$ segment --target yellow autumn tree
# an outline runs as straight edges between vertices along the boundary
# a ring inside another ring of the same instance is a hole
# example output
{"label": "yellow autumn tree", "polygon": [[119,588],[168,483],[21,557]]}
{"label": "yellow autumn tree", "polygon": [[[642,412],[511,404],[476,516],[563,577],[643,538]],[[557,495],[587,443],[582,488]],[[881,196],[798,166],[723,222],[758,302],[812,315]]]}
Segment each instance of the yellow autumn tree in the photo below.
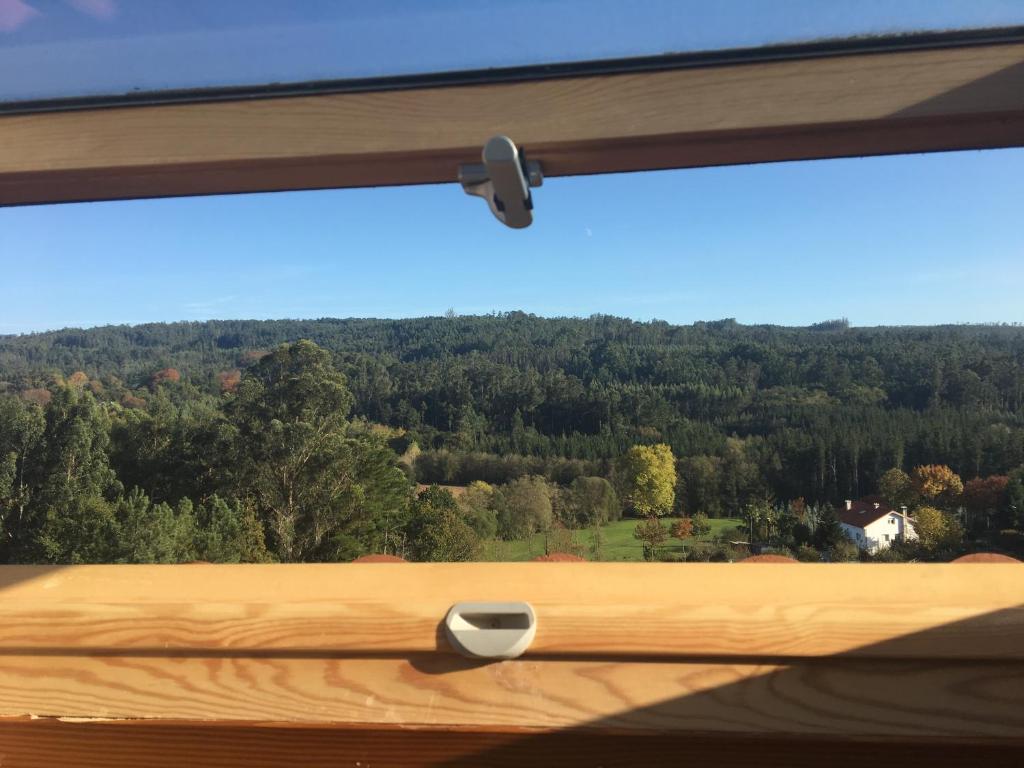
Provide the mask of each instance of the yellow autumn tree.
{"label": "yellow autumn tree", "polygon": [[961,541],[963,533],[958,522],[950,515],[932,506],[921,506],[915,512],[913,523],[920,542],[925,549],[933,550],[946,546],[953,546]]}
{"label": "yellow autumn tree", "polygon": [[621,460],[621,471],[627,499],[638,515],[645,517],[661,517],[671,512],[674,504],[676,477],[675,460],[670,447],[664,444],[632,446]]}
{"label": "yellow autumn tree", "polygon": [[914,490],[927,502],[953,504],[958,500],[963,491],[963,484],[961,479],[952,469],[945,465],[926,465],[917,467],[913,470],[912,479]]}

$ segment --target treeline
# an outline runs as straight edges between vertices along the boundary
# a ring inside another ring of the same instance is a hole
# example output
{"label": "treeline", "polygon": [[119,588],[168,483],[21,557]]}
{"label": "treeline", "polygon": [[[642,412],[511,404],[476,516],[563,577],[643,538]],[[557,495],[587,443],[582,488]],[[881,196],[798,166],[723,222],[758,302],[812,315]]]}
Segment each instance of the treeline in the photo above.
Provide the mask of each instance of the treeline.
{"label": "treeline", "polygon": [[403,438],[394,431],[350,418],[353,398],[331,355],[307,340],[277,347],[241,374],[232,389],[217,395],[206,394],[164,370],[147,391],[144,408],[101,397],[109,391],[81,372],[46,391],[48,398],[0,395],[0,562],[86,563],[91,562],[305,562],[349,560],[366,553],[389,553],[419,560],[465,560],[481,556],[484,542],[495,537],[518,538],[560,527],[598,526],[619,517],[622,507],[610,483],[602,477],[575,476],[563,488],[541,477],[519,477],[499,486],[473,482],[459,501],[448,491],[434,486],[417,495],[408,461],[401,461],[393,446]]}
{"label": "treeline", "polygon": [[6,562],[175,562],[199,559],[218,561],[308,561],[348,559],[377,545],[393,519],[407,508],[411,487],[390,449],[374,436],[349,429],[351,396],[328,354],[306,341],[277,349],[248,371],[232,395],[212,400],[182,387],[173,375],[153,386],[146,410],[96,398],[84,373],[55,388],[45,404],[0,396],[0,559]]}
{"label": "treeline", "polygon": [[[334,355],[334,364],[346,375],[354,417],[405,431],[405,449],[415,443],[421,455],[411,458],[421,482],[465,483],[476,479],[501,484],[521,476],[542,475],[564,486],[576,477],[609,476],[610,462],[636,444],[667,443],[681,459],[677,497],[680,508],[716,515],[739,515],[752,498],[805,499],[813,503],[836,503],[872,492],[888,468],[944,463],[965,478],[1003,474],[1024,463],[1024,329],[1014,326],[951,326],[920,328],[851,328],[842,320],[804,328],[740,325],[730,320],[676,327],[662,322],[641,323],[610,317],[544,319],[520,313],[397,320],[233,321],[69,330],[0,339],[0,389],[41,403],[79,371],[96,399],[151,415],[170,404],[195,411],[236,389],[265,353],[280,343],[307,337]],[[133,482],[145,488],[148,468],[125,458]]]}

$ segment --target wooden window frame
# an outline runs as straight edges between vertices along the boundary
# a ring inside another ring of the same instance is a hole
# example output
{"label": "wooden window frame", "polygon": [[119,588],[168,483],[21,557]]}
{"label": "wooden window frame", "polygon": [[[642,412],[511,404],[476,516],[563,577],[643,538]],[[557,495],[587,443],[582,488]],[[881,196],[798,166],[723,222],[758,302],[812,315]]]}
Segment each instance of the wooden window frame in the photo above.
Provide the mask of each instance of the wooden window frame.
{"label": "wooden window frame", "polygon": [[[525,563],[422,564],[337,564],[333,565],[7,566],[0,571],[0,753],[16,759],[4,765],[286,765],[518,765],[557,757],[560,765],[676,765],[687,754],[725,766],[786,765],[860,765],[869,755],[875,764],[1012,765],[1024,747],[1024,568],[1019,564],[873,565]],[[521,660],[474,663],[454,654],[438,628],[450,604],[466,600],[529,600],[538,615],[537,638]]]}
{"label": "wooden window frame", "polygon": [[[144,764],[151,766],[402,765],[676,765],[687,759],[722,765],[1017,765],[1024,742],[1024,574],[1019,564],[882,565],[475,564],[236,565],[0,567],[0,761],[4,766]],[[514,137],[551,176],[879,154],[1018,146],[1024,144],[1024,43],[1016,39],[957,46],[841,54],[484,84],[141,106],[112,106],[0,115],[0,205],[455,181],[459,163],[476,161],[483,140],[499,131]],[[438,628],[446,609],[457,600],[530,600],[539,618],[537,639],[523,659],[492,664],[471,663],[451,652]]]}
{"label": "wooden window frame", "polygon": [[0,114],[0,205],[284,190],[455,182],[459,163],[478,162],[482,144],[495,133],[508,134],[542,164],[547,177],[584,174],[902,153],[1020,146],[1024,141],[1024,33],[986,42],[845,52],[827,56],[819,47],[807,54],[701,66],[688,59],[677,67],[644,71],[478,84],[215,101]]}

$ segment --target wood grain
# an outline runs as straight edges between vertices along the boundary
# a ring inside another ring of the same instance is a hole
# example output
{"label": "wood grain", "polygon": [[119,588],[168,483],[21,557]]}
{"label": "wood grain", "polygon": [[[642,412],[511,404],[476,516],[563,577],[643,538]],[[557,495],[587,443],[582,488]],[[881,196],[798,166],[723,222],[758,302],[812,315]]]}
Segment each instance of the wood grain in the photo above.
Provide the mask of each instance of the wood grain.
{"label": "wood grain", "polygon": [[497,132],[509,134],[543,164],[547,176],[828,157],[1012,146],[1024,144],[1024,44],[989,44],[952,49],[903,52],[516,83],[199,104],[117,108],[0,117],[0,204],[456,181],[458,163],[477,161],[483,141]]}
{"label": "wood grain", "polygon": [[552,661],[520,660],[486,664],[427,655],[405,659],[301,659],[130,657],[0,657],[0,716],[261,721],[438,726],[471,725],[483,728],[572,728],[855,737],[935,737],[1024,739],[1024,665],[995,663],[871,661],[826,661],[794,665]]}
{"label": "wood grain", "polygon": [[272,768],[301,765],[305,768],[422,768],[426,766],[509,768],[552,765],[561,768],[675,768],[682,764],[708,765],[717,768],[862,768],[866,764],[882,768],[914,768],[918,766],[1020,768],[1020,746],[1013,742],[939,737],[926,741],[892,738],[834,740],[818,737],[754,737],[732,734],[727,739],[714,734],[577,730],[543,731],[524,729],[509,731],[465,727],[427,728],[384,726],[318,726],[272,723],[204,723],[173,721],[126,721],[70,722],[44,719],[0,719],[0,758],[6,768],[106,768],[119,765],[158,768],[202,767],[231,768]]}
{"label": "wood grain", "polygon": [[438,628],[450,605],[461,600],[524,600],[534,605],[539,629],[528,654],[537,658],[590,657],[785,659],[830,656],[929,659],[1024,659],[1024,572],[1020,564],[894,565],[779,565],[758,568],[733,564],[474,563],[470,564],[211,565],[151,566],[0,567],[0,653],[43,652],[69,654],[206,652],[275,654],[376,655],[450,651]]}
{"label": "wood grain", "polygon": [[[797,565],[524,563],[520,564],[402,564],[272,566],[101,566],[0,568],[0,719],[0,765],[289,765],[524,765],[667,765],[682,755],[720,765],[819,765],[852,765],[875,754],[877,765],[960,764],[1010,765],[1024,747],[1024,667],[1020,647],[1024,580],[1020,564],[894,565]],[[437,624],[452,601],[527,599],[540,620],[536,652],[519,660],[487,664],[465,660],[438,644]]]}

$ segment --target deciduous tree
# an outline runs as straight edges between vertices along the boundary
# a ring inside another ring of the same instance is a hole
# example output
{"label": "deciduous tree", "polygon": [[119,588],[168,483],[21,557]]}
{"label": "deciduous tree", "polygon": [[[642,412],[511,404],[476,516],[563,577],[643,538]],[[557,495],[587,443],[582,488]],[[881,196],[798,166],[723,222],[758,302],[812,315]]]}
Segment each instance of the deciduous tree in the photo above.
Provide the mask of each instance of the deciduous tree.
{"label": "deciduous tree", "polygon": [[931,551],[951,547],[960,543],[963,533],[957,521],[949,514],[933,506],[926,505],[916,508],[913,519],[914,528],[921,546],[925,549]]}
{"label": "deciduous tree", "polygon": [[879,491],[888,503],[896,508],[903,506],[912,507],[918,497],[918,493],[909,474],[898,468],[892,468],[885,472],[879,481]]}
{"label": "deciduous tree", "polygon": [[497,535],[498,525],[497,513],[494,508],[495,498],[495,490],[493,486],[483,481],[473,481],[468,486],[458,502],[468,523],[482,540],[491,539]]}
{"label": "deciduous tree", "polygon": [[241,371],[238,369],[230,370],[218,372],[216,376],[217,384],[222,392],[234,392],[241,380]]}
{"label": "deciduous tree", "polygon": [[409,520],[408,537],[409,552],[414,560],[424,562],[451,562],[472,560],[478,555],[480,542],[472,527],[468,524],[451,492],[437,486],[431,486],[419,494],[413,503]]}
{"label": "deciduous tree", "polygon": [[657,560],[660,549],[669,536],[669,532],[657,517],[652,515],[645,520],[637,524],[633,532],[634,537],[643,543],[643,556],[645,560],[650,561]]}
{"label": "deciduous tree", "polygon": [[627,500],[637,514],[646,517],[663,516],[671,512],[674,504],[676,479],[675,460],[670,447],[664,444],[654,445],[635,445],[623,457],[621,465]]}
{"label": "deciduous tree", "polygon": [[561,520],[566,526],[575,528],[602,525],[618,519],[621,515],[621,506],[614,488],[606,479],[599,477],[577,477],[561,495]]}
{"label": "deciduous tree", "polygon": [[916,467],[912,473],[912,479],[915,491],[926,501],[946,505],[951,505],[958,501],[963,489],[963,483],[959,476],[946,465],[925,465]]}
{"label": "deciduous tree", "polygon": [[177,369],[169,367],[156,371],[151,378],[152,387],[156,387],[164,383],[178,383],[181,379],[181,374]]}
{"label": "deciduous tree", "polygon": [[694,528],[693,519],[688,517],[682,517],[675,521],[671,529],[671,537],[683,540],[691,538],[694,534]]}
{"label": "deciduous tree", "polygon": [[29,388],[21,392],[21,397],[27,402],[41,406],[45,406],[52,400],[53,394],[49,389],[41,388]]}
{"label": "deciduous tree", "polygon": [[551,499],[552,488],[543,477],[525,477],[514,480],[498,489],[495,501],[498,517],[499,534],[505,539],[521,539],[549,529],[553,520],[553,511]]}
{"label": "deciduous tree", "polygon": [[692,516],[692,521],[693,535],[697,537],[703,537],[708,536],[711,532],[711,525],[708,516],[702,512],[699,512]]}
{"label": "deciduous tree", "polygon": [[1005,515],[1007,504],[1007,490],[1010,478],[1006,475],[993,475],[985,478],[975,478],[965,483],[961,499],[966,512],[970,528],[976,533],[986,530],[991,527],[993,521]]}
{"label": "deciduous tree", "polygon": [[975,478],[965,483],[962,495],[962,501],[967,510],[974,513],[996,512],[1005,506],[1007,499],[1007,489],[1010,478],[1006,475],[993,475],[985,478]]}

